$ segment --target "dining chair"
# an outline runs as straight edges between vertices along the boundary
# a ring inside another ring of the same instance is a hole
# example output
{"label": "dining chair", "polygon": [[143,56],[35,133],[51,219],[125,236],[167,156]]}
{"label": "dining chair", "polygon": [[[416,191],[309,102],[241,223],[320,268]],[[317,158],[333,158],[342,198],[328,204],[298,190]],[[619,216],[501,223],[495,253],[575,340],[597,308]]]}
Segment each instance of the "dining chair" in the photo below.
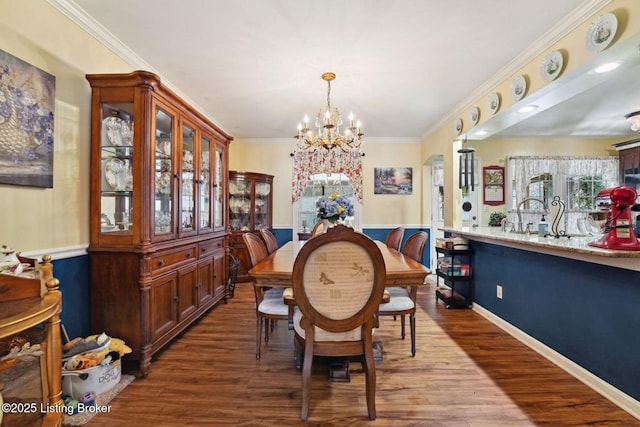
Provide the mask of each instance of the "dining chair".
{"label": "dining chair", "polygon": [[[259,286],[253,281],[256,307],[257,333],[256,334],[256,359],[260,359],[261,353],[262,327],[264,326],[265,343],[269,341],[269,334],[273,329],[275,320],[288,320],[293,313],[293,308],[285,303],[283,299],[283,288],[276,288],[267,290],[265,287]],[[252,267],[256,265],[268,256],[266,247],[260,238],[256,235],[252,233],[244,233],[242,237],[249,253],[250,262]]]}
{"label": "dining chair", "polygon": [[396,227],[390,231],[386,239],[385,243],[387,247],[394,249],[398,251],[400,250],[401,243],[404,235],[404,231],[405,231],[403,227]]}
{"label": "dining chair", "polygon": [[324,229],[325,223],[324,225],[323,221],[319,220],[314,226],[311,232],[311,237],[314,237],[320,234],[324,233]]}
{"label": "dining chair", "polygon": [[311,388],[311,375],[314,356],[361,356],[365,379],[366,397],[369,419],[376,419],[375,399],[376,373],[374,360],[372,331],[377,324],[376,314],[383,294],[386,280],[386,270],[383,256],[375,242],[365,235],[343,225],[339,225],[310,240],[301,248],[295,260],[292,275],[294,297],[297,305],[293,319],[298,355],[303,360],[302,375],[302,402],[301,417],[303,421],[308,419]]}
{"label": "dining chair", "polygon": [[[387,290],[390,296],[390,301],[387,303],[380,304],[378,315],[383,316],[400,316],[401,326],[401,337],[405,340],[405,315],[409,315],[411,342],[411,350],[412,356],[415,356],[416,350],[416,341],[415,320],[417,291],[420,284],[417,284],[406,287],[388,287]],[[418,231],[409,237],[402,248],[401,252],[403,255],[421,263],[426,242],[429,234],[423,231]]]}
{"label": "dining chair", "polygon": [[269,255],[276,251],[278,249],[278,245],[277,240],[275,236],[270,230],[266,229],[260,229],[260,234],[266,246],[267,251]]}

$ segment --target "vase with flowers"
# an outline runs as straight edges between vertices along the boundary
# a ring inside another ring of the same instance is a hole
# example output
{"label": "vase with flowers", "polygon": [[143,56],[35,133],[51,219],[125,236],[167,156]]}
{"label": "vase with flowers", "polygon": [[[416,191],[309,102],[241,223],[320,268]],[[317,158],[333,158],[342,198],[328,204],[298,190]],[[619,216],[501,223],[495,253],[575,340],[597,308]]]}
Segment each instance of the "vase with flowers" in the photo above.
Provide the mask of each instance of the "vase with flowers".
{"label": "vase with flowers", "polygon": [[340,221],[344,221],[346,218],[354,215],[354,209],[350,197],[336,193],[333,193],[329,196],[321,196],[316,203],[317,213],[317,218],[322,221],[325,221],[333,225]]}

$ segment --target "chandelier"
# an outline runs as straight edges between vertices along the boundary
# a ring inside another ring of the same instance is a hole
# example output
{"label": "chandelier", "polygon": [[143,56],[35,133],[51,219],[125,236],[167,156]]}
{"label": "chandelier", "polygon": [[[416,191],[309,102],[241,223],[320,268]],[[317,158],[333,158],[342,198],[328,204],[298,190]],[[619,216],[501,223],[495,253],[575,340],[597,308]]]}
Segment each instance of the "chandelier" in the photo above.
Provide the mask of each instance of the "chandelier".
{"label": "chandelier", "polygon": [[353,150],[359,150],[363,142],[363,134],[360,130],[360,123],[359,121],[354,124],[354,117],[352,113],[349,118],[349,126],[341,130],[343,123],[339,110],[336,107],[332,112],[330,99],[331,87],[331,82],[336,77],[334,73],[328,72],[321,75],[322,79],[327,82],[328,87],[327,92],[327,104],[325,109],[321,109],[316,118],[315,124],[316,132],[309,128],[308,117],[305,116],[303,123],[298,124],[298,131],[296,137],[295,149],[299,151],[309,151],[313,152],[323,148],[327,150],[331,150],[337,147],[346,152]]}

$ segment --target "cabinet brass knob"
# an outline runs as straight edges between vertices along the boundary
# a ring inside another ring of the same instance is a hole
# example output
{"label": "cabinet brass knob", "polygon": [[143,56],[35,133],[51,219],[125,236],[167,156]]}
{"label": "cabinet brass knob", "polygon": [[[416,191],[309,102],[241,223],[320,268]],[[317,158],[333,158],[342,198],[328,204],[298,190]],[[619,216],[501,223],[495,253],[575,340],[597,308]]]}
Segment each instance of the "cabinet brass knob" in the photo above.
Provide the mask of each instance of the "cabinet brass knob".
{"label": "cabinet brass knob", "polygon": [[165,263],[165,260],[159,260],[158,262],[158,266],[160,266],[160,267],[165,265],[166,261]]}
{"label": "cabinet brass knob", "polygon": [[174,296],[173,300],[176,302],[180,301],[179,300],[179,297],[178,296]]}

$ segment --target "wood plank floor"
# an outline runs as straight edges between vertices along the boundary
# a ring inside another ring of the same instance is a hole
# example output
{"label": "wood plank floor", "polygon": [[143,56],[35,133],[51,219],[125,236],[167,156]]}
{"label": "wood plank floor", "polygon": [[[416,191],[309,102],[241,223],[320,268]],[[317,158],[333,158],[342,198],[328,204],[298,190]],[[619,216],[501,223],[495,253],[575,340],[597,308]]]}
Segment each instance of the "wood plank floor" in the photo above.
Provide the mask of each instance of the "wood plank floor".
{"label": "wood plank floor", "polygon": [[[399,322],[385,317],[375,337],[383,343],[384,360],[377,363],[377,420],[370,422],[367,416],[363,376],[358,363],[352,363],[351,383],[328,382],[328,366],[319,363],[314,368],[308,425],[451,426],[577,426],[590,425],[629,426],[640,425],[639,421],[510,336],[471,310],[447,310],[441,302],[435,303],[433,283],[420,290],[417,318],[417,355],[413,359],[410,352],[410,339],[401,340]],[[111,402],[111,413],[97,415],[88,426],[273,426],[300,425],[301,377],[294,365],[292,334],[284,322],[279,322],[271,340],[263,349],[261,361],[255,360],[255,320],[253,294],[250,284],[238,284],[235,296],[228,304],[220,304],[153,359],[148,378],[136,380]]]}

